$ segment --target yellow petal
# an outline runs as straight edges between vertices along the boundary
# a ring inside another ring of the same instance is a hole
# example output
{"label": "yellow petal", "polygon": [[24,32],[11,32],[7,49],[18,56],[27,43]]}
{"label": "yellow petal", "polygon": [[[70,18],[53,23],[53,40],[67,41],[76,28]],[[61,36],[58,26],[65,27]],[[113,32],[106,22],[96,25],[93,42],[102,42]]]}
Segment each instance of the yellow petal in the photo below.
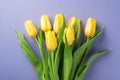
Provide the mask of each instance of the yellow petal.
{"label": "yellow petal", "polygon": [[51,30],[52,28],[49,18],[47,15],[43,15],[42,17],[41,15],[41,29],[45,32]]}
{"label": "yellow petal", "polygon": [[76,23],[76,31],[78,31],[78,24],[80,24],[80,19],[77,18]]}
{"label": "yellow petal", "polygon": [[68,20],[67,27],[71,27],[75,24],[73,23],[76,23],[76,18],[74,17],[72,17]]}
{"label": "yellow petal", "polygon": [[54,51],[57,47],[57,40],[54,32],[52,31],[47,31],[49,32],[45,32],[46,44],[48,50]]}
{"label": "yellow petal", "polygon": [[35,38],[37,34],[37,31],[34,25],[31,20],[28,20],[24,23],[26,31],[30,37]]}
{"label": "yellow petal", "polygon": [[87,37],[91,37],[94,36],[96,29],[96,20],[95,19],[90,17],[91,18],[88,18],[85,28],[84,33]]}
{"label": "yellow petal", "polygon": [[58,14],[55,16],[53,29],[56,34],[58,34],[61,26],[62,24],[63,18],[63,14]]}
{"label": "yellow petal", "polygon": [[[69,28],[65,28],[64,33],[65,34],[67,39],[68,45],[72,45],[74,40],[74,31],[73,27],[67,27]],[[63,38],[64,44],[65,42],[65,35]]]}

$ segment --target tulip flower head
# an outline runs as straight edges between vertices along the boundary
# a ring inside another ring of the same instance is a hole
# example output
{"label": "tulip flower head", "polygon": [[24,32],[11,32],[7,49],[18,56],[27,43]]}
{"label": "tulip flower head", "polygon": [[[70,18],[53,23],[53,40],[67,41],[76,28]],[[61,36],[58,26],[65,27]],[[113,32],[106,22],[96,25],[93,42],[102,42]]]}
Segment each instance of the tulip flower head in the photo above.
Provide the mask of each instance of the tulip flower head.
{"label": "tulip flower head", "polygon": [[55,16],[53,29],[56,34],[58,34],[60,30],[61,25],[62,27],[63,18],[63,14],[58,14]]}
{"label": "tulip flower head", "polygon": [[50,31],[52,28],[50,21],[47,15],[43,15],[42,17],[41,15],[41,27],[42,31],[47,32],[45,31]]}
{"label": "tulip flower head", "polygon": [[72,45],[72,44],[74,40],[74,31],[73,27],[67,27],[66,29],[65,27],[64,34],[66,35],[64,36],[63,35],[63,40],[65,44],[65,36],[67,36],[66,37],[68,44],[68,45]]}
{"label": "tulip flower head", "polygon": [[74,27],[75,25],[76,29],[76,33],[78,30],[78,25],[80,22],[80,20],[79,19],[75,17],[72,17],[68,20],[67,27]]}
{"label": "tulip flower head", "polygon": [[47,31],[49,32],[45,32],[46,44],[48,50],[54,51],[57,47],[57,39],[55,35],[54,31]]}
{"label": "tulip flower head", "polygon": [[27,32],[30,37],[35,38],[37,34],[37,31],[34,25],[31,20],[27,20],[24,24],[25,26],[25,28]]}
{"label": "tulip flower head", "polygon": [[76,18],[74,17],[72,17],[68,20],[67,27],[72,27],[76,21]]}
{"label": "tulip flower head", "polygon": [[96,20],[95,19],[90,17],[91,18],[88,18],[85,28],[84,33],[86,37],[93,37],[95,33],[96,29]]}

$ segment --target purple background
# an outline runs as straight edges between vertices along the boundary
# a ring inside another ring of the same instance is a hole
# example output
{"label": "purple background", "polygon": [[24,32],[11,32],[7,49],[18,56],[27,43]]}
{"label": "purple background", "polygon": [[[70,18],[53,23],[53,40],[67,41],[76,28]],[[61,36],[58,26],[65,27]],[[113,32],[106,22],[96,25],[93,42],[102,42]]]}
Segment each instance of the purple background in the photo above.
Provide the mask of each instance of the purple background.
{"label": "purple background", "polygon": [[[98,50],[106,48],[112,48],[112,51],[109,52],[109,54],[106,54],[100,57],[92,64],[87,73],[84,80],[120,80],[120,46],[120,24],[120,0],[0,0],[0,80],[37,80],[37,77],[31,65],[24,54],[23,53],[19,45],[15,34],[15,30],[19,31],[20,33],[24,33],[26,34],[24,27],[24,22],[29,19],[30,19],[35,23],[37,27],[40,25],[40,16],[44,14],[50,15],[49,16],[52,21],[53,21],[55,14],[60,13],[64,13],[67,21],[71,16],[75,16],[81,19],[82,23],[83,27],[84,26],[87,19],[89,16],[96,18],[99,27],[100,29],[100,26],[104,25],[105,29],[103,34],[95,40],[95,43],[94,43],[90,54]],[[38,50],[36,45],[32,45],[35,44],[34,40],[28,38],[38,57],[39,55]]]}

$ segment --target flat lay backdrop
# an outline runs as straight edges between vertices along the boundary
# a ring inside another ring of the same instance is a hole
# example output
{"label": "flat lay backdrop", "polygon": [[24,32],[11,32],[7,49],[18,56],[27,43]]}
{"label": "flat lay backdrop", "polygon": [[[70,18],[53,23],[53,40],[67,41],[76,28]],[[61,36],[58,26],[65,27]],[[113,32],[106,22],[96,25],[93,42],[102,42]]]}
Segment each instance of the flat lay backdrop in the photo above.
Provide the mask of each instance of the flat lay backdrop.
{"label": "flat lay backdrop", "polygon": [[[106,48],[112,48],[112,50],[107,54],[103,55],[96,60],[90,67],[85,76],[84,80],[120,80],[120,29],[120,0],[0,0],[0,80],[37,80],[37,77],[30,63],[27,59],[25,55],[23,53],[20,47],[15,34],[15,30],[21,33],[25,33],[26,37],[27,36],[26,32],[24,28],[24,22],[29,19],[33,21],[35,23],[36,27],[39,27],[40,23],[40,16],[44,14],[47,14],[50,18],[53,23],[54,17],[57,13],[64,13],[66,20],[67,21],[70,17],[74,16],[79,17],[82,23],[82,28],[84,28],[86,21],[88,17],[92,17],[96,19],[97,20],[98,30],[103,24],[105,29],[104,31],[95,41],[89,54],[90,57],[95,51]],[[27,37],[28,40],[31,45],[37,56],[39,56],[39,50],[38,50],[34,40]]]}

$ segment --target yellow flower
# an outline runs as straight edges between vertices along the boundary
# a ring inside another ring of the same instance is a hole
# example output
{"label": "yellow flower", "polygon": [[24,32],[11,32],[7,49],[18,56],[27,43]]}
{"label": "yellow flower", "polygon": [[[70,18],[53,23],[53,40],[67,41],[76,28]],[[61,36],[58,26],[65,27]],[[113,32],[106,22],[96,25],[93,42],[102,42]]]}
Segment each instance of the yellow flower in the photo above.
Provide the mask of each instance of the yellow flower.
{"label": "yellow flower", "polygon": [[67,27],[72,27],[75,22],[76,22],[76,18],[74,17],[72,17],[68,20]]}
{"label": "yellow flower", "polygon": [[74,27],[74,23],[75,24],[76,30],[77,33],[78,29],[78,25],[80,22],[80,20],[79,19],[75,17],[72,17],[68,20],[67,27]]}
{"label": "yellow flower", "polygon": [[54,32],[52,31],[47,31],[49,32],[45,32],[46,45],[48,50],[54,51],[57,47],[57,40]]}
{"label": "yellow flower", "polygon": [[88,37],[93,37],[95,33],[96,29],[96,20],[95,19],[90,17],[91,18],[88,18],[84,31],[84,34]]}
{"label": "yellow flower", "polygon": [[35,38],[37,34],[37,31],[34,25],[31,20],[27,20],[24,24],[25,26],[25,28],[27,32],[30,37]]}
{"label": "yellow flower", "polygon": [[72,44],[74,40],[74,32],[73,27],[67,27],[66,29],[65,27],[64,33],[65,35],[64,37],[63,38],[64,44],[65,42],[65,36],[66,36],[66,40],[67,38],[68,45],[72,45]]}
{"label": "yellow flower", "polygon": [[56,34],[58,34],[60,30],[61,25],[62,27],[63,17],[64,19],[63,14],[57,14],[55,17],[54,21],[54,25],[53,29]]}
{"label": "yellow flower", "polygon": [[43,15],[42,17],[41,15],[41,29],[45,32],[51,30],[52,28],[50,21],[47,15]]}

